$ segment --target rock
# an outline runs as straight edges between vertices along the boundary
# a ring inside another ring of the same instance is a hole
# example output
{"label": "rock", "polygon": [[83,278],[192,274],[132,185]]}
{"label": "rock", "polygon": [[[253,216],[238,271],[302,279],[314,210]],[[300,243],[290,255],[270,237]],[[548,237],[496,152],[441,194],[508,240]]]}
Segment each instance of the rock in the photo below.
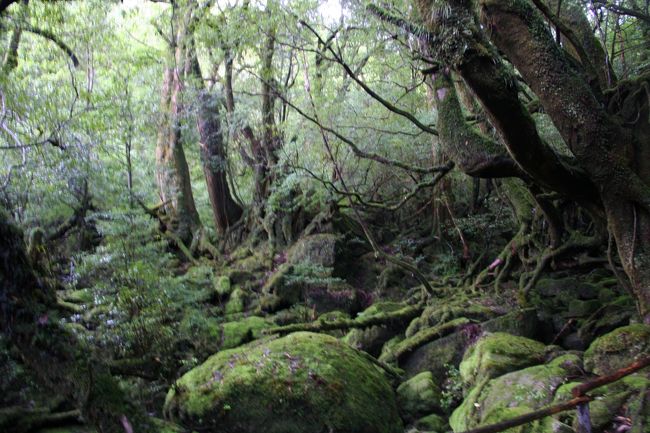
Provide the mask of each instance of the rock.
{"label": "rock", "polygon": [[466,384],[473,385],[497,377],[506,373],[543,362],[545,357],[545,346],[541,343],[530,339],[500,332],[484,334],[476,343],[467,350],[459,367],[461,377]]}
{"label": "rock", "polygon": [[583,338],[582,338],[578,332],[573,332],[568,334],[562,338],[562,347],[563,347],[569,350],[581,350],[581,351],[585,349],[587,345]]}
{"label": "rock", "polygon": [[590,346],[585,353],[584,357],[585,369],[599,375],[609,374],[618,369],[625,367],[641,357],[650,355],[650,325],[638,324],[635,324],[619,328],[596,339]]}
{"label": "rock", "polygon": [[630,320],[634,313],[634,301],[628,296],[621,296],[603,307],[599,310],[598,314],[594,315],[579,328],[578,333],[587,346],[598,337],[613,331],[618,328],[628,325]]}
{"label": "rock", "polygon": [[[594,431],[616,431],[617,417],[622,416],[630,420],[633,427],[632,431],[625,427],[625,431],[645,433],[650,425],[650,412],[646,404],[650,403],[650,378],[641,373],[635,373],[620,380],[588,392],[594,399],[589,405],[591,422]],[[557,391],[555,397],[555,402],[568,401],[571,397],[571,391],[580,382],[571,382],[560,387]],[[577,423],[575,412],[569,412],[565,415],[568,423],[577,428]]]}
{"label": "rock", "polygon": [[255,316],[251,316],[238,321],[224,323],[221,327],[221,336],[219,349],[222,350],[233,348],[249,342],[262,336],[262,330],[271,326],[269,322],[263,318]]}
{"label": "rock", "polygon": [[[550,404],[553,400],[556,391],[565,382],[567,378],[576,374],[580,366],[580,358],[574,354],[565,354],[544,365],[538,365],[505,374],[488,381],[478,382],[470,391],[459,407],[452,413],[449,422],[454,432],[462,431],[502,421],[526,413],[530,412]],[[522,427],[515,431],[526,432],[555,432],[559,423],[556,419],[549,418]]]}
{"label": "rock", "polygon": [[287,251],[287,261],[292,264],[305,263],[327,267],[334,267],[336,259],[336,245],[338,238],[336,234],[323,233],[306,236],[301,238]]}
{"label": "rock", "polygon": [[240,288],[235,288],[230,295],[228,300],[225,306],[225,311],[226,315],[234,314],[238,313],[242,313],[245,309],[246,304],[249,298],[249,294]]}
{"label": "rock", "polygon": [[233,287],[231,283],[231,279],[227,276],[218,276],[214,281],[214,287],[217,294],[221,297],[225,297],[231,294]]}
{"label": "rock", "polygon": [[430,432],[441,433],[446,433],[448,429],[447,421],[442,416],[435,414],[431,414],[417,420],[414,425],[418,430]]}
{"label": "rock", "polygon": [[413,276],[411,272],[406,271],[401,267],[391,263],[386,265],[377,278],[377,290],[382,298],[396,299],[404,295],[406,288],[415,286],[418,284],[418,280]]}
{"label": "rock", "polygon": [[409,325],[405,333],[407,338],[414,335],[419,331],[457,318],[464,317],[479,322],[484,322],[497,316],[496,312],[480,304],[472,304],[468,305],[434,306],[426,307],[421,316],[413,320]]}
{"label": "rock", "polygon": [[360,303],[358,293],[356,289],[347,283],[338,281],[334,281],[321,284],[304,284],[302,292],[302,300],[309,306],[319,313],[337,310],[349,312],[358,311]]}
{"label": "rock", "polygon": [[431,372],[425,371],[413,377],[399,385],[397,389],[397,400],[399,409],[403,419],[408,421],[412,421],[423,416],[423,415],[441,411],[440,405],[441,395],[441,391],[438,385],[434,382],[434,378]]}
{"label": "rock", "polygon": [[597,311],[601,306],[600,301],[596,300],[584,300],[574,299],[569,303],[567,315],[569,317],[587,317],[591,315]]}
{"label": "rock", "polygon": [[163,410],[167,417],[197,431],[217,431],[225,433],[292,433],[334,431],[342,433],[401,433],[403,428],[391,386],[379,370],[367,359],[345,344],[327,335],[299,332],[274,340],[262,340],[241,348],[220,352],[207,359],[205,363],[182,376],[168,393]]}
{"label": "rock", "polygon": [[[450,366],[455,367],[459,365],[468,346],[474,342],[474,336],[463,332],[458,332],[426,344],[417,349],[403,361],[400,365],[409,377],[425,370],[431,371],[436,379],[437,383],[443,383]],[[538,320],[534,308],[518,310],[484,322],[480,326],[482,330],[493,332],[506,332],[510,334],[531,338],[536,336],[538,329]]]}
{"label": "rock", "polygon": [[304,303],[319,313],[336,310],[351,312],[358,311],[360,305],[359,296],[357,290],[340,279],[331,277],[332,269],[302,264],[292,265],[285,263],[278,268],[268,279],[262,289],[263,297],[259,305],[263,311],[274,312],[300,302]]}
{"label": "rock", "polygon": [[441,384],[445,382],[449,368],[458,366],[462,359],[467,346],[467,340],[464,334],[457,332],[433,341],[424,345],[417,349],[402,362],[400,363],[400,367],[404,369],[407,377],[411,377],[422,371],[430,371],[434,376],[436,383]]}

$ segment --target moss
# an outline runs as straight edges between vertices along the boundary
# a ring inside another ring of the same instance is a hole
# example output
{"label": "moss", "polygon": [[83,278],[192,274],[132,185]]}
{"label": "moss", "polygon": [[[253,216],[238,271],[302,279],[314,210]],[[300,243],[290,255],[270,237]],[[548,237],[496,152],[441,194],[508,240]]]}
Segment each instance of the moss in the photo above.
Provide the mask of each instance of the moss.
{"label": "moss", "polygon": [[479,304],[463,302],[451,303],[447,305],[442,305],[429,306],[423,311],[422,315],[411,322],[405,333],[407,337],[411,337],[421,330],[448,321],[461,317],[463,317],[481,322],[488,320],[497,316],[495,312],[489,308]]}
{"label": "moss", "polygon": [[540,363],[544,361],[545,348],[543,344],[533,340],[504,333],[499,332],[485,334],[479,341],[466,352],[459,368],[462,379],[467,384],[478,383],[524,367]]}
{"label": "moss", "polygon": [[164,410],[167,416],[195,430],[209,430],[227,432],[249,432],[290,433],[317,431],[397,433],[403,430],[397,411],[393,392],[387,381],[373,364],[343,343],[330,336],[301,332],[274,340],[262,340],[245,347],[220,352],[208,359],[205,363],[185,374],[168,393]]}
{"label": "moss", "polygon": [[218,276],[214,281],[214,288],[216,292],[220,297],[224,297],[230,295],[233,289],[230,278],[227,276]]}
{"label": "moss", "polygon": [[619,328],[607,334],[600,337],[593,342],[585,353],[584,360],[586,369],[600,375],[606,374],[626,366],[642,356],[650,354],[650,325],[638,324],[635,324]]}
{"label": "moss", "polygon": [[240,288],[235,288],[230,295],[229,299],[225,306],[225,314],[233,314],[240,313],[244,311],[249,298],[249,294]]}
{"label": "moss", "polygon": [[[547,364],[534,366],[505,374],[491,380],[482,382],[473,388],[463,402],[453,413],[450,420],[450,424],[455,431],[464,430],[505,420],[511,417],[536,410],[552,403],[556,393],[563,389],[562,393],[570,393],[570,390],[562,386],[566,379],[576,373],[576,364],[580,359],[574,354],[566,354],[555,359]],[[554,426],[559,422],[553,419],[539,423],[535,423],[516,431],[529,432],[538,432],[556,431]]]}
{"label": "moss", "polygon": [[80,289],[78,290],[73,290],[66,292],[63,298],[69,302],[81,304],[92,305],[94,304],[94,297],[92,291],[88,289]]}
{"label": "moss", "polygon": [[419,374],[402,383],[397,389],[397,398],[399,409],[403,419],[410,421],[414,420],[422,416],[433,412],[440,411],[441,390],[435,382],[431,372],[426,371]]}
{"label": "moss", "polygon": [[418,429],[424,431],[439,433],[444,433],[448,431],[448,427],[447,422],[442,416],[435,414],[431,414],[417,420],[413,425]]}
{"label": "moss", "polygon": [[394,359],[394,348],[405,338],[401,335],[396,335],[396,336],[387,341],[382,347],[379,358],[382,359]]}
{"label": "moss", "polygon": [[586,300],[586,301],[575,299],[569,303],[568,312],[569,317],[588,317],[599,309],[601,305],[600,301],[596,300]]}
{"label": "moss", "polygon": [[[351,346],[357,349],[366,351],[374,356],[379,356],[385,343],[392,338],[399,332],[398,328],[400,328],[399,323],[387,323],[380,325],[376,325],[365,328],[353,329],[348,332],[343,340]],[[395,302],[386,301],[374,303],[362,312],[358,314],[357,319],[365,319],[373,317],[381,317],[391,313],[398,312],[404,308],[406,304]]]}
{"label": "moss", "polygon": [[252,316],[239,321],[224,323],[221,328],[221,341],[219,346],[221,350],[233,348],[239,346],[252,340],[260,338],[263,330],[271,326],[269,322],[263,318],[255,316]]}

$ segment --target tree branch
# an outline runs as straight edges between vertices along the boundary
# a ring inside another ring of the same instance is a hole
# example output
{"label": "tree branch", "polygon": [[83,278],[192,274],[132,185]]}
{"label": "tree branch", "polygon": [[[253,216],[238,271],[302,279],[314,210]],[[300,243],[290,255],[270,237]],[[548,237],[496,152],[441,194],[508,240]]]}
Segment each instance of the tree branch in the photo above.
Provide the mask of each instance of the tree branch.
{"label": "tree branch", "polygon": [[[340,54],[335,52],[331,45],[327,45],[326,48],[333,56],[335,61],[342,66],[348,75],[370,96],[381,104],[390,111],[404,117],[420,129],[433,135],[438,135],[438,133],[435,129],[425,125],[410,113],[395,106],[383,98],[362,81],[358,77],[348,64],[344,62]],[[311,31],[324,46],[325,43],[319,34],[307,23],[303,19],[298,22]]]}

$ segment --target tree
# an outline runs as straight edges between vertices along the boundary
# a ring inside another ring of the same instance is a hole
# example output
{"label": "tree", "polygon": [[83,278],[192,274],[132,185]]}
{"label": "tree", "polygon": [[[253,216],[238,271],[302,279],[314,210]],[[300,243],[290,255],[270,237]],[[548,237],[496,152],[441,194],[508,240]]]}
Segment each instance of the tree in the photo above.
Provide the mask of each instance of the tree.
{"label": "tree", "polygon": [[[432,66],[428,70],[435,82],[442,140],[450,147],[456,146],[464,156],[481,155],[483,169],[495,170],[489,177],[516,175],[541,188],[563,194],[591,211],[594,220],[606,222],[607,231],[616,242],[621,263],[628,277],[637,301],[639,312],[646,322],[650,321],[650,190],[649,106],[646,90],[650,76],[646,71],[631,79],[617,82],[607,62],[603,47],[586,28],[587,21],[582,8],[571,2],[564,2],[560,16],[552,12],[551,5],[537,0],[482,0],[475,5],[461,0],[452,0],[442,4],[426,1],[415,2],[419,17],[418,23],[410,23],[373,5],[369,8],[379,17],[402,27],[424,41],[424,56]],[[455,76],[460,77],[475,94],[509,156],[494,159],[491,155],[504,154],[492,140],[486,140],[464,122],[451,80]],[[541,137],[530,112],[518,95],[525,86],[532,90],[571,151],[571,157],[561,157]],[[518,175],[507,170],[523,171]],[[553,31],[562,37],[554,38]],[[521,80],[512,67],[521,74]]]}
{"label": "tree", "polygon": [[[218,231],[222,234],[240,218],[243,212],[242,208],[232,197],[228,183],[227,174],[228,162],[224,144],[224,136],[221,125],[219,109],[220,102],[216,96],[210,93],[209,89],[199,89],[198,103],[197,124],[200,140],[201,159],[206,180],[215,225]],[[199,80],[199,85],[203,84],[202,76],[196,54],[193,60],[193,69],[195,77]]]}
{"label": "tree", "polygon": [[171,29],[168,39],[169,49],[167,62],[163,75],[163,83],[161,97],[162,120],[160,124],[156,149],[157,180],[161,199],[164,204],[169,228],[182,242],[188,244],[201,225],[194,201],[189,170],[183,147],[182,122],[184,111],[183,91],[192,55],[192,34],[195,18],[195,1],[171,3]]}

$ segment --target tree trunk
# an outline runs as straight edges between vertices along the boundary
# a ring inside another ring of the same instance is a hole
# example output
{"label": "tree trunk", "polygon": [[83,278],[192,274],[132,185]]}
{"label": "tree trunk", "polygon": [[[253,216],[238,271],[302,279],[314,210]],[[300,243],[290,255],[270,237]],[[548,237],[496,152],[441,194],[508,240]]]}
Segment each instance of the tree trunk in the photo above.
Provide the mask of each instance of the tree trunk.
{"label": "tree trunk", "polygon": [[174,60],[174,66],[168,66],[164,71],[161,101],[161,110],[163,117],[159,130],[156,152],[157,172],[157,179],[161,198],[165,206],[165,210],[169,219],[168,226],[183,242],[187,243],[191,241],[194,233],[200,228],[201,224],[193,196],[189,171],[182,143],[181,120],[183,113],[183,104],[184,70],[186,62],[188,36],[186,32],[191,12],[189,7],[185,14],[180,18],[175,19],[177,32],[173,35]]}
{"label": "tree trunk", "polygon": [[222,133],[220,124],[217,98],[204,90],[200,95],[197,125],[200,137],[200,143],[201,157],[216,228],[220,233],[224,233],[229,227],[241,217],[243,210],[236,201],[232,198],[227,181],[227,157],[225,152]]}

